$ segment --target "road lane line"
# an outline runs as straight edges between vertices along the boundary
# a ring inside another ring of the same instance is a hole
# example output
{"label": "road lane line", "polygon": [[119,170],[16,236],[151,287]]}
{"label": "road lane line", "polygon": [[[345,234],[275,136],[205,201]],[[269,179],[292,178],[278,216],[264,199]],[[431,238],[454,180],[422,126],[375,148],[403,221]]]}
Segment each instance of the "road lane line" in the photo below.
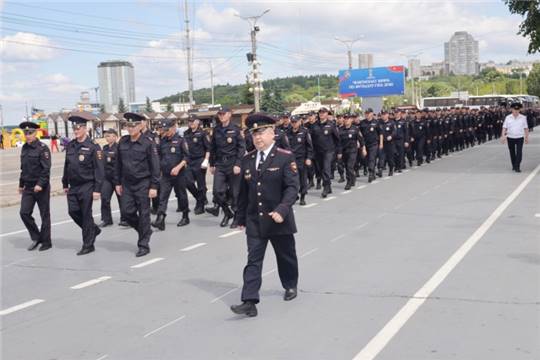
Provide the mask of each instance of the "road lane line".
{"label": "road lane line", "polygon": [[236,288],[230,290],[226,292],[218,297],[217,297],[210,301],[210,303],[214,303],[220,300],[231,293],[235,291],[240,289],[240,287],[236,287]]}
{"label": "road lane line", "polygon": [[104,276],[91,280],[75,285],[69,288],[76,290],[84,288],[95,285],[101,282],[108,280],[112,278],[111,276]]}
{"label": "road lane line", "polygon": [[351,190],[347,190],[342,192],[341,191],[340,195],[344,195],[348,194],[352,192]]}
{"label": "road lane line", "polygon": [[540,213],[536,213],[538,214],[535,214],[535,217],[540,218]]}
{"label": "road lane line", "polygon": [[358,186],[357,189],[360,190],[365,188],[366,187],[368,186],[366,185],[360,185],[362,186]]}
{"label": "road lane line", "polygon": [[354,358],[354,360],[373,360],[386,346],[405,324],[416,312],[420,307],[455,268],[486,233],[510,205],[520,194],[536,175],[540,170],[540,164],[534,170],[493,212],[460,247],[414,295],[374,337],[369,342]]}
{"label": "road lane line", "polygon": [[382,180],[388,180],[392,178],[389,176],[385,176],[387,177],[383,177]]}
{"label": "road lane line", "polygon": [[0,316],[6,315],[35,305],[46,301],[42,299],[34,299],[23,303],[0,311]]}
{"label": "road lane line", "polygon": [[318,249],[319,248],[316,248],[312,249],[300,256],[300,258],[303,258],[317,251]]}
{"label": "road lane line", "polygon": [[147,261],[134,265],[130,266],[130,268],[135,269],[144,267],[155,263],[161,261],[165,259],[163,258],[158,257],[158,258],[151,259]]}
{"label": "road lane line", "polygon": [[371,184],[375,184],[379,183],[379,180],[375,180],[371,182]]}
{"label": "road lane line", "polygon": [[274,268],[273,269],[266,272],[262,274],[262,277],[264,277],[276,271],[278,269]]}
{"label": "road lane line", "polygon": [[185,252],[190,251],[192,250],[206,245],[206,243],[198,243],[191,246],[189,246],[180,250],[180,251]]}
{"label": "road lane line", "polygon": [[185,318],[187,316],[183,315],[178,318],[169,322],[162,326],[156,329],[149,332],[142,337],[145,338],[175,323]]}
{"label": "road lane line", "polygon": [[347,234],[342,234],[340,235],[335,237],[330,240],[330,242],[335,242],[345,237],[346,235]]}
{"label": "road lane line", "polygon": [[106,354],[102,356],[95,360],[103,360],[107,358],[108,356],[108,354]]}
{"label": "road lane line", "polygon": [[368,223],[367,221],[366,223],[364,223],[360,225],[354,227],[355,230],[357,230],[361,229],[369,224]]}
{"label": "road lane line", "polygon": [[337,198],[335,196],[332,196],[328,197],[322,200],[325,201],[329,201]]}
{"label": "road lane line", "polygon": [[304,206],[301,207],[305,208],[310,208],[318,205],[318,203],[312,203],[308,204]]}
{"label": "road lane line", "polygon": [[236,231],[233,231],[223,234],[217,237],[220,238],[225,238],[236,235],[237,234],[239,234],[243,232],[244,231],[238,230],[234,230]]}

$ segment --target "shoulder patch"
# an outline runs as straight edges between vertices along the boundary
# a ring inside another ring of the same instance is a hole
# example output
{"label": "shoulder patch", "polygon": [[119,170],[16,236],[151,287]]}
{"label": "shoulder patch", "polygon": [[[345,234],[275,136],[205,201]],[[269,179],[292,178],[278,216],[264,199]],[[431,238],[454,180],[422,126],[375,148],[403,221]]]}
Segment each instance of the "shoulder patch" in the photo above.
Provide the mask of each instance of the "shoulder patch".
{"label": "shoulder patch", "polygon": [[276,150],[281,153],[288,154],[292,154],[292,152],[288,150],[278,147],[277,148]]}

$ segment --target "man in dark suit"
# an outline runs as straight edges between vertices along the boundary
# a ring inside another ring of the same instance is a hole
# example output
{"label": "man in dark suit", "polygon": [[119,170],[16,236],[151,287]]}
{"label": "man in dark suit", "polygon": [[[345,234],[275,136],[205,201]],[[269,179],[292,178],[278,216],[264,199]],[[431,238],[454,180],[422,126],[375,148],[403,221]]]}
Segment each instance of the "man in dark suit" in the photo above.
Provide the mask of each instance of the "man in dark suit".
{"label": "man in dark suit", "polygon": [[269,240],[276,254],[279,275],[282,285],[285,289],[284,301],[292,300],[297,296],[298,264],[296,253],[294,233],[297,232],[292,207],[296,200],[299,189],[298,171],[294,154],[290,151],[282,149],[276,146],[274,138],[274,121],[271,117],[261,114],[254,114],[247,118],[247,125],[253,136],[255,149],[244,156],[241,163],[241,180],[237,215],[238,225],[246,228],[248,252],[248,261],[243,273],[242,304],[231,306],[231,310],[237,314],[244,314],[251,317],[257,315],[256,305],[259,301],[259,291],[262,281],[262,269],[265,252]]}

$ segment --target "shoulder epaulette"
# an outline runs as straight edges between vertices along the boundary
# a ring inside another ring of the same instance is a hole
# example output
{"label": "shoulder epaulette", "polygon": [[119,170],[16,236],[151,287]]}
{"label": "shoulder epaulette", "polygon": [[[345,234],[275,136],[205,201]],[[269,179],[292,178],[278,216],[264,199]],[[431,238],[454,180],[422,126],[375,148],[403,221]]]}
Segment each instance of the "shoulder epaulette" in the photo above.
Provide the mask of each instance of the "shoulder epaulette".
{"label": "shoulder epaulette", "polygon": [[251,151],[250,151],[243,156],[246,157],[254,154],[257,150],[255,149]]}
{"label": "shoulder epaulette", "polygon": [[276,150],[281,153],[288,154],[292,154],[292,152],[288,150],[278,147],[277,148]]}

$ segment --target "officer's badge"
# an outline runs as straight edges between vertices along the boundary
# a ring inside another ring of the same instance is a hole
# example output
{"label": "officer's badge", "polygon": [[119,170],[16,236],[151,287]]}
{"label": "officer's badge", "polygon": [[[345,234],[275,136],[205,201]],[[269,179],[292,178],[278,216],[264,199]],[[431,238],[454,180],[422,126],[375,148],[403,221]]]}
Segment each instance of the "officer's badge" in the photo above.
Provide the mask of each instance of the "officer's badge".
{"label": "officer's badge", "polygon": [[196,143],[198,142],[198,139],[197,138],[193,138],[193,142]]}
{"label": "officer's badge", "polygon": [[96,152],[98,160],[102,160],[103,156],[103,155],[102,151],[99,150]]}
{"label": "officer's badge", "polygon": [[45,151],[44,154],[45,159],[49,159],[49,152],[47,151]]}
{"label": "officer's badge", "polygon": [[295,173],[297,173],[297,166],[296,162],[292,161],[294,162],[291,162],[290,166],[291,170]]}
{"label": "officer's badge", "polygon": [[374,129],[372,126],[370,129],[371,132],[375,130]]}
{"label": "officer's badge", "polygon": [[324,134],[327,135],[328,135],[328,130],[324,130]]}
{"label": "officer's badge", "polygon": [[388,127],[386,127],[386,131],[389,131],[391,129]]}
{"label": "officer's badge", "polygon": [[176,151],[175,147],[172,147],[171,149],[171,153],[175,153]]}
{"label": "officer's badge", "polygon": [[107,162],[111,162],[112,161],[111,157],[107,157]]}
{"label": "officer's badge", "polygon": [[398,125],[398,128],[401,128],[401,125]]}
{"label": "officer's badge", "polygon": [[80,162],[84,161],[85,158],[83,154],[80,154],[78,159],[80,160],[78,161],[82,161]]}
{"label": "officer's badge", "polygon": [[297,138],[297,142],[300,143],[302,142],[302,138]]}
{"label": "officer's badge", "polygon": [[351,138],[352,138],[352,134],[349,134],[348,137]]}
{"label": "officer's badge", "polygon": [[419,126],[419,130],[422,130],[422,126]]}
{"label": "officer's badge", "polygon": [[244,176],[245,180],[250,180],[251,178],[251,174],[249,169],[246,169],[245,174],[244,172]]}
{"label": "officer's badge", "polygon": [[227,143],[230,143],[228,144],[232,143],[232,138],[231,137],[227,137]]}

